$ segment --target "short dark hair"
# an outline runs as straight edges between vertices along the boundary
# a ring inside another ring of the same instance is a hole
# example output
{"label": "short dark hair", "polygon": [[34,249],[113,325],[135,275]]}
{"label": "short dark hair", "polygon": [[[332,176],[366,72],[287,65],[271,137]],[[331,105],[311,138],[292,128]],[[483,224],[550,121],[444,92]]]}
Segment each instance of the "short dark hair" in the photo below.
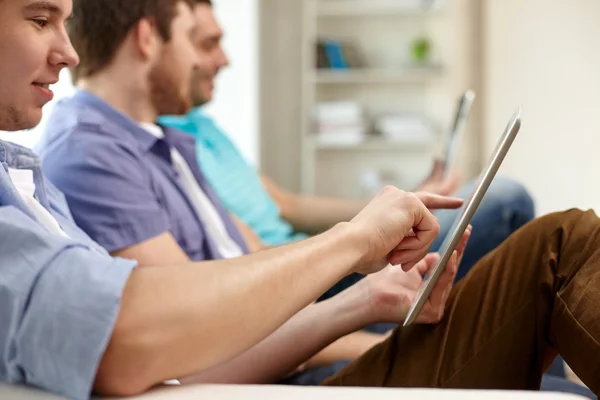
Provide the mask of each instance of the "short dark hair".
{"label": "short dark hair", "polygon": [[164,40],[168,41],[171,36],[171,24],[176,15],[176,6],[180,1],[184,1],[191,6],[195,2],[191,0],[73,0],[73,15],[68,24],[68,30],[71,41],[80,58],[80,64],[72,70],[73,80],[93,75],[110,63],[129,32],[143,18],[154,19],[159,33]]}

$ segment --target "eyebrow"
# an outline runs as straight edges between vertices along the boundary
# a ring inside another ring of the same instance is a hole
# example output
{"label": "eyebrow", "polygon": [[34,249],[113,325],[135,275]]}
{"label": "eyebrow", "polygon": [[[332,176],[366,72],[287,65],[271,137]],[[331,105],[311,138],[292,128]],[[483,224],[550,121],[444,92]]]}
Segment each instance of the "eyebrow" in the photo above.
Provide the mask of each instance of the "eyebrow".
{"label": "eyebrow", "polygon": [[39,0],[41,1],[36,1],[30,4],[25,7],[25,10],[30,11],[47,11],[54,14],[58,14],[62,13],[62,12],[61,8],[57,6],[57,5],[49,1]]}

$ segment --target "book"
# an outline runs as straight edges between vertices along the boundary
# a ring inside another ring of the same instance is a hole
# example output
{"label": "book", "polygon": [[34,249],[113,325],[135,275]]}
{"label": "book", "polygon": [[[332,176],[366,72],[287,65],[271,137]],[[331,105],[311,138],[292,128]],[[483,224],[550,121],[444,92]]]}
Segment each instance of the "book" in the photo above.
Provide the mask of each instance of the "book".
{"label": "book", "polygon": [[329,39],[324,41],[325,51],[327,58],[332,69],[347,69],[348,65],[342,51],[341,45],[340,41]]}
{"label": "book", "polygon": [[316,68],[321,69],[334,69],[345,70],[351,68],[364,68],[366,65],[366,59],[360,49],[354,42],[347,40],[326,39],[317,41],[316,46]]}
{"label": "book", "polygon": [[327,55],[324,42],[320,41],[317,42],[316,51],[316,67],[319,69],[325,69],[330,68],[331,65],[327,56]]}

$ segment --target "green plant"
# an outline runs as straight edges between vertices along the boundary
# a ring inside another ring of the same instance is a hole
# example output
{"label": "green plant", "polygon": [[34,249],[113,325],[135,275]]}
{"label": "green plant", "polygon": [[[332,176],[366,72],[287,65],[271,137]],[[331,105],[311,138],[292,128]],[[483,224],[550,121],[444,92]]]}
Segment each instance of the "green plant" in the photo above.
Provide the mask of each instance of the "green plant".
{"label": "green plant", "polygon": [[419,63],[424,63],[428,61],[430,57],[431,49],[431,43],[429,39],[424,37],[421,37],[414,40],[411,45],[411,54],[414,62]]}

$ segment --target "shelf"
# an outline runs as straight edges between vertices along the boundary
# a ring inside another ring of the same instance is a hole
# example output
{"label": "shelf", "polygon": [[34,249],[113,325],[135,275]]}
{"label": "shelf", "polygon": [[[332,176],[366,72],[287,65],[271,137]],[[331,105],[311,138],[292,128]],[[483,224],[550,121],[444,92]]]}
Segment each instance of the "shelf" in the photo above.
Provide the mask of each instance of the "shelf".
{"label": "shelf", "polygon": [[416,16],[436,13],[440,11],[439,1],[423,1],[379,0],[322,0],[317,2],[317,15],[321,17],[372,16],[386,16],[390,15],[403,16]]}
{"label": "shelf", "polygon": [[418,149],[423,150],[427,150],[432,149],[434,145],[434,141],[419,141],[399,140],[393,141],[382,138],[371,138],[364,141],[364,142],[353,145],[336,145],[319,143],[315,137],[313,142],[317,151],[342,151],[349,152],[372,151],[400,151],[409,149],[412,150]]}
{"label": "shelf", "polygon": [[314,83],[321,84],[359,84],[380,83],[384,84],[395,83],[425,83],[434,79],[438,79],[443,76],[444,69],[440,67],[409,67],[395,70],[389,69],[362,69],[334,70],[326,69],[316,70],[313,76]]}

